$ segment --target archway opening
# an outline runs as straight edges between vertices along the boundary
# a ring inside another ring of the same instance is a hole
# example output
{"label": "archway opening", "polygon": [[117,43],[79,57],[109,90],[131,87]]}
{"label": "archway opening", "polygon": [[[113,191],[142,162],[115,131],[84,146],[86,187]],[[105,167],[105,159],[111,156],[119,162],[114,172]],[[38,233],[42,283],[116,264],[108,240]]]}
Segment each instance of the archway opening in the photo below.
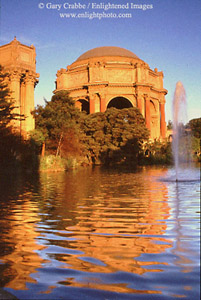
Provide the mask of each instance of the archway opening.
{"label": "archway opening", "polygon": [[121,109],[133,107],[132,103],[127,99],[123,97],[116,97],[114,98],[108,103],[107,108],[116,107],[114,108]]}
{"label": "archway opening", "polygon": [[75,106],[81,110],[79,111],[85,111],[88,115],[89,113],[89,102],[87,100],[83,99],[80,99],[76,101]]}

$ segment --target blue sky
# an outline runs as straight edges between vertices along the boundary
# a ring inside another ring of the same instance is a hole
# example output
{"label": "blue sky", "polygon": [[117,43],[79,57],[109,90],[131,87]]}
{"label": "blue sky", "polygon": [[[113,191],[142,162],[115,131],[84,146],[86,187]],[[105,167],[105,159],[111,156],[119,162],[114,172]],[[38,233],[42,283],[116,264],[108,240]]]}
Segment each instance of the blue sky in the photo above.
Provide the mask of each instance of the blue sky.
{"label": "blue sky", "polygon": [[[171,106],[176,82],[181,81],[185,87],[187,98],[189,119],[201,117],[201,0],[113,0],[109,1],[91,0],[74,1],[70,0],[1,0],[1,24],[0,41],[1,45],[8,43],[16,36],[20,42],[28,45],[35,44],[37,56],[37,71],[40,75],[40,79],[35,91],[35,104],[44,104],[43,97],[50,100],[55,87],[56,73],[61,68],[65,68],[74,61],[84,52],[90,49],[101,46],[117,46],[125,48],[133,52],[148,64],[152,70],[156,67],[164,72],[164,86],[168,91],[166,98],[166,121],[172,118]],[[72,13],[89,12],[103,13],[103,9],[97,10],[93,9],[77,10],[64,9],[64,3],[72,4],[77,3],[89,5],[96,3],[129,5],[134,4],[147,4],[152,5],[152,9],[143,10],[141,9],[109,10],[104,13],[132,13],[132,18],[106,18],[90,20],[86,18],[81,19],[67,18],[61,18],[59,13]],[[56,4],[62,6],[61,10],[47,8]],[[39,9],[41,2],[44,7]]]}

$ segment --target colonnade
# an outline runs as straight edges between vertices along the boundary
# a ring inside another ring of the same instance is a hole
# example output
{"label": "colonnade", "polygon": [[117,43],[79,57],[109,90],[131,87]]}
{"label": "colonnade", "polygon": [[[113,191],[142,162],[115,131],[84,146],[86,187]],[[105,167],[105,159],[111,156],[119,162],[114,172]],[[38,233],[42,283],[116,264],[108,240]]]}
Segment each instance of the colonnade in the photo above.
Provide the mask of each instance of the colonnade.
{"label": "colonnade", "polygon": [[[150,131],[151,129],[151,116],[150,105],[151,103],[148,94],[144,94],[140,96],[137,96],[137,106],[140,111],[144,117],[145,118],[146,126]],[[89,96],[89,114],[94,113],[98,111],[103,112],[107,109],[107,106],[106,95],[102,94],[98,95],[94,94]],[[160,135],[163,140],[166,136],[166,131],[165,110],[165,99],[161,99],[163,100],[159,100],[159,112],[158,117],[160,120],[159,125],[160,123]],[[96,103],[100,104],[99,105],[99,109],[97,111],[96,107]],[[97,98],[100,97],[100,99]]]}
{"label": "colonnade", "polygon": [[14,113],[22,115],[22,118],[13,122],[14,127],[19,131],[22,135],[31,130],[35,129],[35,122],[33,117],[31,113],[34,109],[34,88],[38,81],[37,77],[40,75],[32,71],[28,71],[17,69],[13,70],[9,70],[9,80],[10,82],[9,87],[11,91],[11,96],[14,100],[14,107],[15,105]]}
{"label": "colonnade", "polygon": [[[150,105],[151,103],[149,98],[147,94],[143,94],[145,95],[137,96],[137,106],[140,111],[144,117],[145,118],[146,126],[150,131],[151,129],[151,118]],[[159,109],[160,127],[160,135],[162,139],[165,139],[166,137],[166,130],[165,111],[165,99],[161,99],[163,100],[159,100]]]}

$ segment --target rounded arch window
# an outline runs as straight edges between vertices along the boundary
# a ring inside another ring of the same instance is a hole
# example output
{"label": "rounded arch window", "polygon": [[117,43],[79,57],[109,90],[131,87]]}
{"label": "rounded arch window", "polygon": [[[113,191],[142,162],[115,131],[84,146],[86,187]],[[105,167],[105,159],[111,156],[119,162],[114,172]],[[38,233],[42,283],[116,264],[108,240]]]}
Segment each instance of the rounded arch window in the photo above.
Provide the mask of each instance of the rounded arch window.
{"label": "rounded arch window", "polygon": [[124,97],[116,97],[111,100],[110,101],[107,106],[107,108],[116,107],[114,108],[120,109],[133,107],[132,103],[126,98]]}

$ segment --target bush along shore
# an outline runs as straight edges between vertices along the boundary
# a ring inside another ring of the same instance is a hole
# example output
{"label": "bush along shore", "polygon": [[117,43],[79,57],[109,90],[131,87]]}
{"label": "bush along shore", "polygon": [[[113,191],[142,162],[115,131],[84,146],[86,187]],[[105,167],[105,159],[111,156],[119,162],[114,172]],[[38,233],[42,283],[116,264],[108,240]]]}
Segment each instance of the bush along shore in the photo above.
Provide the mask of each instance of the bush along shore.
{"label": "bush along shore", "polygon": [[[62,151],[57,155],[47,150],[45,153],[41,153],[44,146],[34,143],[32,139],[24,140],[17,135],[11,134],[11,137],[2,140],[0,147],[0,167],[3,172],[21,172],[25,173],[42,172],[55,172],[66,171],[82,167],[93,165],[102,165],[106,167],[126,167],[135,169],[137,166],[148,165],[173,165],[172,148],[171,142],[167,141],[162,142],[158,141],[151,142],[149,140],[145,142],[136,150],[129,145],[129,149],[111,149],[106,152],[94,149],[92,152],[84,151],[78,155],[77,153],[66,153],[62,157]],[[194,141],[196,148],[189,153],[193,161],[200,161],[199,143]]]}
{"label": "bush along shore", "polygon": [[44,172],[55,172],[66,171],[79,168],[79,167],[86,166],[90,165],[90,164],[86,159],[82,158],[71,157],[67,158],[63,158],[59,156],[49,155],[45,155],[47,156],[40,157],[39,164],[39,171]]}

